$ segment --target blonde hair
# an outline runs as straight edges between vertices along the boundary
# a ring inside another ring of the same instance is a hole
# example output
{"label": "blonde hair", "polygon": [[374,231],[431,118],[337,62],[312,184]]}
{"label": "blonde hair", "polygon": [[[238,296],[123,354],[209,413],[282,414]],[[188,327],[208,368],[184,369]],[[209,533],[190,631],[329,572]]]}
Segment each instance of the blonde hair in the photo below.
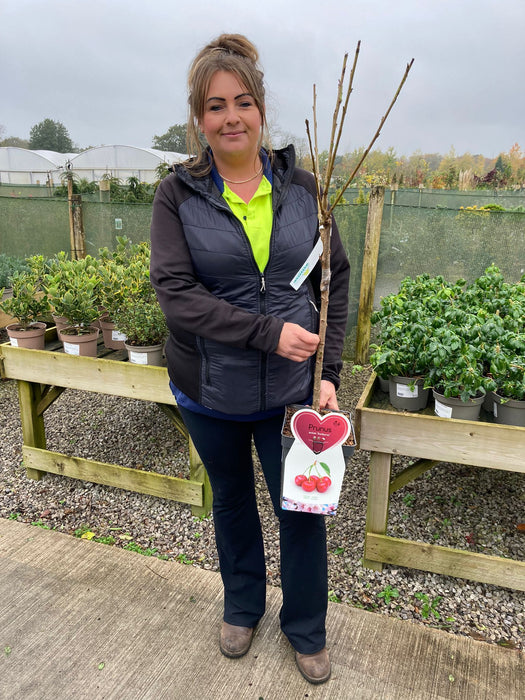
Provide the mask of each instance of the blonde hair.
{"label": "blonde hair", "polygon": [[262,125],[259,146],[263,143],[267,128],[265,101],[264,76],[258,64],[259,56],[257,49],[245,36],[238,34],[222,34],[203,48],[197,55],[191,64],[188,75],[188,101],[189,109],[187,129],[187,144],[190,153],[195,154],[195,158],[187,162],[186,166],[197,174],[202,175],[207,174],[211,168],[205,149],[201,142],[199,124],[204,114],[206,99],[212,77],[218,71],[226,71],[234,74],[252,96],[261,115]]}

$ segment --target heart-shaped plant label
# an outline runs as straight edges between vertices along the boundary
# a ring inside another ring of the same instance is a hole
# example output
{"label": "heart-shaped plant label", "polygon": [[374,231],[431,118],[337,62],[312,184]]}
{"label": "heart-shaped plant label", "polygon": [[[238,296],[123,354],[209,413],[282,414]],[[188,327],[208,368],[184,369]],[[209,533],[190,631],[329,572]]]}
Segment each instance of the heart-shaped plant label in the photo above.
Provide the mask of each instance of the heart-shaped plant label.
{"label": "heart-shaped plant label", "polygon": [[313,453],[318,454],[330,448],[344,443],[351,431],[351,425],[349,419],[344,414],[336,413],[332,413],[322,416],[312,409],[305,408],[300,410],[294,414],[291,420],[291,429],[294,437],[298,439],[310,449]]}

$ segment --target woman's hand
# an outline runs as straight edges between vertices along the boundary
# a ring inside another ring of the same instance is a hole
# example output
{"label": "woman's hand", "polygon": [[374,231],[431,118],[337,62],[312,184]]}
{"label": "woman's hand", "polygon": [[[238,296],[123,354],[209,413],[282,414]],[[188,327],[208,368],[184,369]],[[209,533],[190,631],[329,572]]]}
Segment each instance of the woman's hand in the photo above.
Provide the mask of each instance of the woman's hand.
{"label": "woman's hand", "polygon": [[321,380],[320,391],[320,409],[325,409],[339,410],[336,394],[336,390],[333,383],[327,380]]}
{"label": "woman's hand", "polygon": [[319,342],[319,336],[308,331],[297,324],[293,323],[285,322],[282,328],[277,348],[275,352],[281,356],[296,362],[301,362],[306,360],[316,352]]}

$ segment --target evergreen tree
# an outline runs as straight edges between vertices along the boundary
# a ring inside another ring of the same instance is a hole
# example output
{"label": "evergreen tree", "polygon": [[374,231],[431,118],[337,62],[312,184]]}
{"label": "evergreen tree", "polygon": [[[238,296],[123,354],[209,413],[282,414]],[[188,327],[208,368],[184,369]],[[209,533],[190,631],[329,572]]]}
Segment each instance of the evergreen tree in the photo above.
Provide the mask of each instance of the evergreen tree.
{"label": "evergreen tree", "polygon": [[165,134],[159,136],[155,135],[153,138],[153,143],[152,147],[164,151],[170,151],[183,154],[187,153],[187,124],[176,124],[171,126]]}
{"label": "evergreen tree", "polygon": [[29,148],[32,150],[49,150],[61,153],[74,152],[74,147],[66,127],[60,122],[47,118],[32,127],[30,133]]}

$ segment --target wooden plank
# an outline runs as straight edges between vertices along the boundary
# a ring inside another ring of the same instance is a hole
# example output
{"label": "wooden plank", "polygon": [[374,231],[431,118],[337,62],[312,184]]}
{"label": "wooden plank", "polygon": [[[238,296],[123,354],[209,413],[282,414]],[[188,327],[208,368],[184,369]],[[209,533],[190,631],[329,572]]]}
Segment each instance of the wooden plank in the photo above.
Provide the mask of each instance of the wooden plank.
{"label": "wooden plank", "polygon": [[192,514],[197,517],[205,516],[209,515],[212,510],[213,494],[208,474],[191,438],[190,437],[189,442],[190,470],[190,478],[199,482],[203,483],[203,502],[201,506],[192,506]]}
{"label": "wooden plank", "polygon": [[45,448],[46,444],[44,420],[42,415],[38,413],[37,407],[41,397],[41,389],[40,385],[19,380],[18,383],[18,393],[21,417],[23,441],[25,444],[41,448]]}
{"label": "wooden plank", "polygon": [[128,362],[118,362],[107,359],[74,356],[63,353],[12,347],[6,344],[1,345],[5,376],[16,379],[89,391],[175,405],[176,401],[169,387],[169,381],[166,368],[133,364]]}
{"label": "wooden plank", "polygon": [[394,538],[383,535],[367,533],[365,544],[367,556],[382,562],[491,584],[518,590],[525,591],[525,562],[450,548]]}
{"label": "wooden plank", "polygon": [[525,428],[484,422],[442,418],[433,416],[367,408],[361,408],[359,412],[360,418],[360,449],[384,452],[447,462],[465,464],[525,473]]}
{"label": "wooden plank", "polygon": [[[39,448],[45,449],[46,445],[45,427],[43,414],[38,412],[38,405],[41,401],[42,391],[41,385],[20,380],[17,383],[23,441],[25,444]],[[29,479],[40,480],[45,472],[30,467],[26,467],[26,473]]]}
{"label": "wooden plank", "polygon": [[356,406],[354,425],[355,433],[356,434],[357,448],[360,449],[361,417],[362,409],[368,407],[372,398],[377,376],[373,371]]}
{"label": "wooden plank", "polygon": [[418,460],[417,462],[407,467],[401,472],[391,481],[389,489],[390,495],[403,487],[421,475],[435,466],[441,463],[440,461],[430,460]]}
{"label": "wooden plank", "polygon": [[2,311],[0,311],[0,328],[5,328],[6,326],[17,322],[17,319],[7,314]]}
{"label": "wooden plank", "polygon": [[24,445],[22,449],[25,467],[105,485],[168,499],[201,507],[203,503],[203,484],[198,482],[146,471],[129,468],[66,455],[61,453],[53,452]]}
{"label": "wooden plank", "polygon": [[186,440],[189,440],[189,436],[188,431],[183,421],[177,406],[172,406],[164,404],[158,403],[157,404],[160,410],[165,413],[170,420]]}
{"label": "wooden plank", "polygon": [[38,404],[37,409],[38,415],[43,414],[52,403],[65,391],[65,387],[50,386],[46,385],[43,389],[41,399]]}
{"label": "wooden plank", "polygon": [[[386,533],[388,517],[389,499],[389,491],[391,468],[391,455],[386,453],[373,452],[370,457],[370,469],[368,495],[365,532]],[[368,554],[365,548],[365,556],[363,565],[373,569],[382,570],[382,565],[379,560],[375,561]]]}

